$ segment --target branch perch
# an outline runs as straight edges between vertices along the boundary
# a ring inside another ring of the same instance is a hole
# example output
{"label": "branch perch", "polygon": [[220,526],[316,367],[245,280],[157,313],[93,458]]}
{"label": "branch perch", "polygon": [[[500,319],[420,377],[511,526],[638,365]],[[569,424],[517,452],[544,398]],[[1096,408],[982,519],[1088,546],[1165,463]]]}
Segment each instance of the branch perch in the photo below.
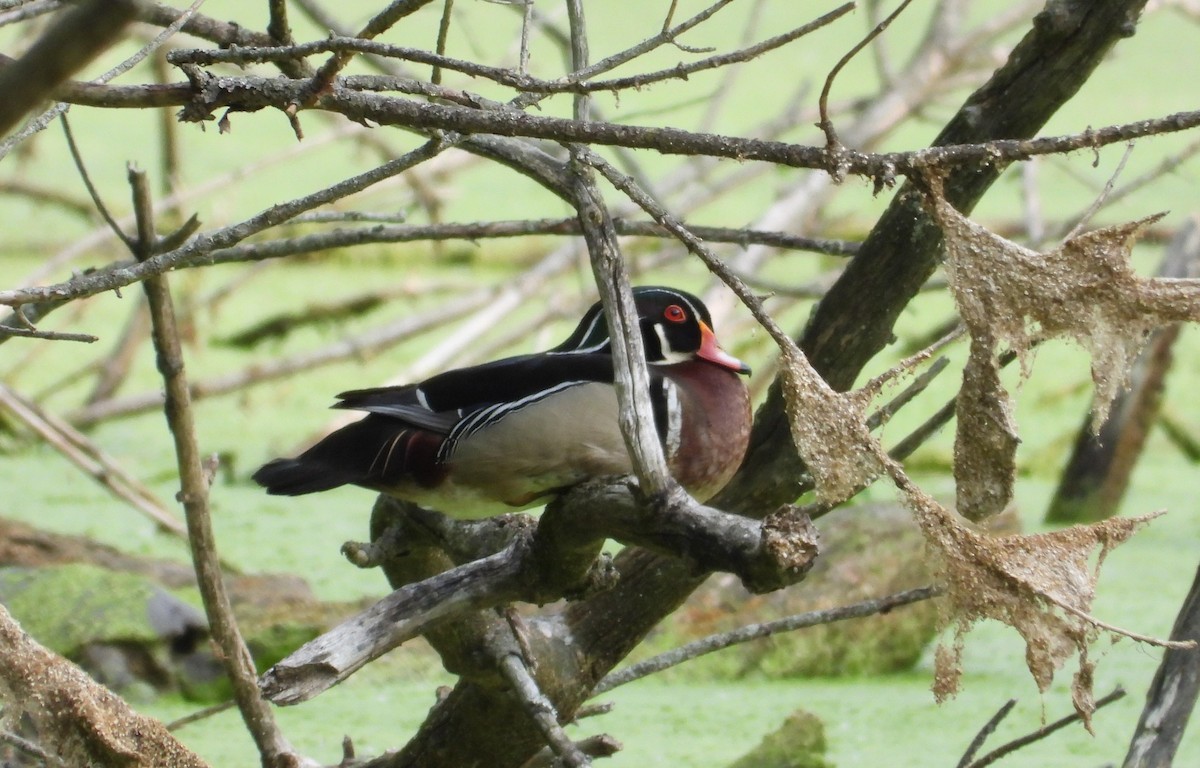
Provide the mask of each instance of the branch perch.
{"label": "branch perch", "polygon": [[597,481],[581,485],[550,504],[537,527],[514,530],[512,542],[502,551],[396,590],[364,612],[303,646],[264,674],[259,684],[266,696],[277,704],[292,704],[307,700],[348,677],[367,663],[420,634],[435,623],[467,610],[499,605],[518,600],[541,604],[604,585],[605,574],[592,568],[560,567],[562,563],[577,563],[576,554],[609,538],[682,557],[698,571],[722,570],[737,574],[751,590],[762,593],[799,581],[812,565],[818,551],[817,534],[808,519],[784,509],[760,521],[702,506],[680,491],[670,492],[647,511],[626,483]]}

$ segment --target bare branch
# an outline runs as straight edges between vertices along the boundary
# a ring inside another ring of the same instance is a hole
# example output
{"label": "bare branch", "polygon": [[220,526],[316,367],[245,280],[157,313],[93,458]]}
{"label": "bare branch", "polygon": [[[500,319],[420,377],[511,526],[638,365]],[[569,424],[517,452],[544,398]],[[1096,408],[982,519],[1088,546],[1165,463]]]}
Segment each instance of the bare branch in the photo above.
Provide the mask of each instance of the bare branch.
{"label": "bare branch", "polygon": [[231,699],[225,701],[202,709],[174,720],[166,724],[167,731],[174,731],[184,727],[190,724],[207,718],[228,710],[236,706],[236,702]]}
{"label": "bare branch", "polygon": [[399,588],[364,612],[306,644],[264,673],[258,682],[263,694],[277,705],[289,705],[308,700],[344,679],[371,661],[423,632],[438,621],[471,609],[499,605],[519,598],[523,558],[521,553],[529,544],[519,542],[498,553],[457,567],[424,581]]}
{"label": "bare branch", "polygon": [[288,18],[286,0],[268,0],[269,20],[266,33],[274,40],[281,44],[290,44],[294,41]]}
{"label": "bare branch", "polygon": [[[165,277],[155,276],[142,282],[150,308],[154,344],[165,386],[166,414],[175,445],[181,485],[180,497],[185,510],[189,540],[198,583],[212,634],[220,649],[244,721],[259,748],[264,768],[293,768],[299,759],[276,725],[272,711],[259,694],[253,660],[239,632],[221,576],[220,564],[208,506],[208,481],[196,435],[189,391],[170,290]],[[151,257],[156,243],[148,181],[145,175],[131,168],[129,173],[137,219],[137,235],[135,254],[141,263]]]}
{"label": "bare branch", "polygon": [[1017,699],[1009,699],[988,721],[979,731],[968,746],[956,768],[966,768],[982,746],[1003,720],[1010,713],[1017,703]]}
{"label": "bare branch", "polygon": [[[990,752],[977,760],[968,764],[965,768],[984,768],[993,763],[1027,745],[1043,739],[1057,731],[1082,719],[1081,715],[1077,711],[1069,715],[1043,726],[1035,731],[1013,740]],[[1126,695],[1126,691],[1119,686],[1109,694],[1095,701],[1095,711],[1099,709],[1121,699]]]}
{"label": "bare branch", "polygon": [[[444,56],[445,54],[454,4],[452,0],[443,0],[443,11],[439,27],[436,45],[436,53],[440,56]],[[430,81],[435,85],[440,85],[442,78],[442,73],[441,68],[435,65],[431,74]]]}
{"label": "bare branch", "polygon": [[[524,528],[510,530],[511,542],[502,551],[402,587],[367,610],[307,644],[264,674],[259,684],[272,702],[289,705],[311,698],[354,673],[365,664],[423,632],[435,623],[468,610],[494,606],[517,600],[541,604],[604,585],[605,574],[591,566],[600,545],[608,538],[682,556],[697,571],[724,570],[737,574],[752,592],[768,591],[800,580],[811,566],[817,551],[817,536],[807,519],[784,508],[761,522],[700,505],[680,491],[656,500],[653,510],[645,510],[625,483],[607,484],[599,481],[578,486],[550,504],[534,532]],[[362,564],[375,564],[370,556]]]}
{"label": "bare branch", "polygon": [[[151,41],[134,54],[103,74],[93,82],[98,83],[105,83],[132,67],[159,47],[192,17],[198,7],[205,0],[195,0],[188,10],[182,12]],[[4,157],[20,142],[43,129],[58,116],[69,110],[69,105],[60,102],[28,122],[23,129],[0,143],[0,158]],[[141,11],[146,3],[142,0],[118,0],[119,7],[132,6],[135,11]],[[99,12],[107,16],[109,5],[104,2],[95,2],[95,6],[104,8]],[[0,79],[4,78],[8,67],[0,71]]]}
{"label": "bare branch", "polygon": [[[0,342],[10,337],[22,337],[56,341],[67,341],[87,343],[93,343],[99,340],[99,337],[89,334],[51,331],[42,331],[28,324],[16,325],[5,322],[0,322]],[[20,315],[15,312],[11,319],[19,320]]]}
{"label": "bare branch", "polygon": [[1063,239],[1070,240],[1080,235],[1084,230],[1095,214],[1104,205],[1114,188],[1116,181],[1122,173],[1133,151],[1135,143],[1129,142],[1121,159],[1105,184],[1101,192],[1087,209],[1079,218],[1075,224]]}
{"label": "bare branch", "polygon": [[719,650],[784,632],[790,632],[808,627],[883,613],[898,607],[937,597],[942,591],[935,587],[922,587],[841,607],[811,611],[768,622],[745,626],[728,632],[716,634],[697,640],[610,674],[598,683],[591,693],[593,697],[623,685]]}
{"label": "bare branch", "polygon": [[[108,270],[80,276],[69,282],[78,289],[80,281],[87,286],[84,293],[76,294],[74,289],[58,288],[29,289],[34,293],[47,293],[41,300],[71,298],[95,293],[122,287],[175,268],[180,261],[233,245],[253,235],[284,222],[299,214],[358,191],[398,174],[438,154],[446,146],[441,140],[434,140],[413,151],[371,170],[342,181],[310,195],[271,207],[245,221],[197,237],[176,250],[161,254],[133,264],[119,264]],[[4,299],[5,294],[15,292],[0,292],[0,304],[9,304]],[[14,305],[29,302],[17,300],[10,303]],[[15,291],[22,295],[30,291]]]}
{"label": "bare branch", "polygon": [[561,764],[567,768],[588,768],[591,764],[590,759],[567,735],[559,722],[554,706],[538,687],[520,654],[508,653],[499,662],[500,672],[512,687],[513,692],[545,738],[550,749],[559,757]]}
{"label": "bare branch", "polygon": [[57,19],[21,58],[0,70],[0,134],[5,134],[29,111],[43,101],[62,82],[117,41],[134,15],[136,3],[131,0],[90,0],[72,8]]}
{"label": "bare branch", "polygon": [[132,250],[134,246],[134,240],[122,230],[101,198],[91,179],[77,145],[67,117],[65,113],[60,118],[69,151],[76,168],[96,209],[118,239],[128,248]]}
{"label": "bare branch", "polygon": [[4,12],[0,14],[0,26],[5,26],[41,16],[61,9],[64,4],[63,0],[18,0],[14,2],[8,2],[3,5]]}
{"label": "bare branch", "polygon": [[[312,79],[290,104],[285,108],[289,115],[294,116],[297,109],[308,106],[323,92],[330,87],[337,75],[352,60],[352,52],[344,51],[329,58]],[[371,40],[388,29],[403,18],[413,13],[432,0],[393,0],[389,5],[369,20],[355,37],[356,39]]]}
{"label": "bare branch", "polygon": [[[806,24],[743,49],[685,64],[668,69],[609,80],[572,83],[568,86],[558,86],[553,88],[577,92],[618,91],[633,88],[638,88],[671,78],[686,79],[691,74],[751,60],[769,51],[779,48],[830,24],[855,8],[855,4],[851,2],[843,5]],[[534,92],[538,89],[527,89]]]}
{"label": "bare branch", "polygon": [[98,448],[91,440],[60,419],[45,411],[0,382],[0,404],[34,431],[49,445],[116,496],[125,501],[155,522],[159,529],[182,538],[186,536],[186,528],[149,489],[119,466],[117,462]]}
{"label": "bare branch", "polygon": [[[322,348],[280,359],[253,364],[241,370],[208,379],[190,383],[192,399],[196,400],[233,392],[248,386],[282,378],[292,374],[387,348],[427,330],[460,319],[462,311],[484,305],[494,294],[485,289],[461,297],[458,302],[437,307],[425,313],[407,316],[358,336],[340,339]],[[145,412],[160,407],[164,401],[162,392],[154,391],[103,400],[89,404],[67,415],[69,420],[76,425],[86,426],[111,418]]]}
{"label": "bare branch", "polygon": [[821,118],[818,125],[824,133],[826,138],[826,148],[831,151],[836,151],[840,146],[840,142],[828,113],[828,99],[834,81],[842,69],[865,47],[882,33],[910,4],[911,0],[903,0],[894,12],[879,23],[858,43],[839,60],[828,74],[820,95],[819,100]]}

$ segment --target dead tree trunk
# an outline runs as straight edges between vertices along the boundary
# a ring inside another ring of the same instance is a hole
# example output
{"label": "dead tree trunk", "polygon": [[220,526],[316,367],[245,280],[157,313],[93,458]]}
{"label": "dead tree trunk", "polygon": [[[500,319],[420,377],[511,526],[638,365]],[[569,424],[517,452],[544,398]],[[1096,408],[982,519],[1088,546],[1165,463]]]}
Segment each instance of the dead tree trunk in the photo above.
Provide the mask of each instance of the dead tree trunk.
{"label": "dead tree trunk", "polygon": [[[1133,736],[1124,764],[1124,768],[1170,768],[1200,691],[1200,651],[1193,649],[1186,650],[1170,649],[1164,652],[1163,660],[1151,684],[1146,703]],[[1171,640],[1200,640],[1200,569],[1180,611],[1171,634]]]}

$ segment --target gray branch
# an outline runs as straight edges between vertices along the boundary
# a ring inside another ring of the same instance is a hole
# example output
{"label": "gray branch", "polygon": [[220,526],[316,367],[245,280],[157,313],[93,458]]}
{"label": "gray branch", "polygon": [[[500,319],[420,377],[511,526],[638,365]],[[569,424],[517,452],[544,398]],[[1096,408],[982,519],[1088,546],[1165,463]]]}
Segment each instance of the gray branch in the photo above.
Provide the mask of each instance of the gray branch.
{"label": "gray branch", "polygon": [[510,527],[504,537],[508,544],[501,551],[398,589],[378,603],[294,652],[263,675],[259,684],[265,695],[277,704],[294,704],[308,699],[333,686],[368,663],[448,617],[517,600],[540,604],[604,588],[611,574],[595,567],[595,555],[603,541],[609,538],[681,557],[698,572],[721,570],[737,574],[752,592],[770,591],[801,580],[811,566],[818,552],[817,534],[808,519],[785,508],[761,521],[702,506],[678,490],[659,497],[650,509],[642,506],[626,483],[596,481],[576,488],[551,503],[536,527]]}

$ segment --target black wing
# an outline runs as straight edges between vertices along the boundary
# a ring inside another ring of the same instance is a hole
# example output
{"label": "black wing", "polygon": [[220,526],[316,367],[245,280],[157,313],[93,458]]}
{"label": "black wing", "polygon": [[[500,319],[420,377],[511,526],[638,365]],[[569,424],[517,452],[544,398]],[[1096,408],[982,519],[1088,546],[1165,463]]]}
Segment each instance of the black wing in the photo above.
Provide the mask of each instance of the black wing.
{"label": "black wing", "polygon": [[466,416],[499,403],[516,402],[568,382],[613,382],[612,357],[606,354],[564,354],[560,355],[524,355],[442,373],[418,384],[349,391],[339,394],[335,408],[367,411],[396,419],[406,424],[447,435],[455,424]]}

